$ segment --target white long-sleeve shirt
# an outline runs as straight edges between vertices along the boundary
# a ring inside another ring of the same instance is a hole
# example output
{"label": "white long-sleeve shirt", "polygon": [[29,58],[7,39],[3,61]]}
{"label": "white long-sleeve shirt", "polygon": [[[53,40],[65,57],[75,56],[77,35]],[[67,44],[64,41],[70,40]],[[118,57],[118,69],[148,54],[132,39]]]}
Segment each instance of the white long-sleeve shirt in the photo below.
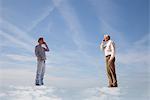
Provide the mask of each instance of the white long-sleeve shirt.
{"label": "white long-sleeve shirt", "polygon": [[102,42],[100,46],[100,48],[104,51],[105,55],[106,56],[110,55],[111,56],[110,59],[112,60],[115,56],[115,43],[111,40],[106,41],[108,42]]}

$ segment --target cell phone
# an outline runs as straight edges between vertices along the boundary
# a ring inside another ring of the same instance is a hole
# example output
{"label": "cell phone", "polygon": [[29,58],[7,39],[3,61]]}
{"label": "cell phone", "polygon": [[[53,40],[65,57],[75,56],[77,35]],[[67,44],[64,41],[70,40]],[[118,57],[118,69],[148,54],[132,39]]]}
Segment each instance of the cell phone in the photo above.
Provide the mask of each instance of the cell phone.
{"label": "cell phone", "polygon": [[103,41],[105,41],[104,38]]}

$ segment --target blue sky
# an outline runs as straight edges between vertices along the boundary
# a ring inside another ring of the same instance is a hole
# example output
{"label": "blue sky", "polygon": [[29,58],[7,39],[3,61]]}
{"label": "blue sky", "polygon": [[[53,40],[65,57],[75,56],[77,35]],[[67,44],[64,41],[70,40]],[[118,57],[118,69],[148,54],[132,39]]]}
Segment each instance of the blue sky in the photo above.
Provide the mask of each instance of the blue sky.
{"label": "blue sky", "polygon": [[[150,72],[148,67],[149,47],[149,30],[148,22],[149,14],[148,12],[149,8],[149,4],[148,0],[1,0],[0,19],[0,68],[7,73],[12,71],[17,73],[21,70],[27,70],[23,73],[30,71],[32,72],[32,77],[34,77],[33,73],[35,72],[36,68],[36,59],[34,53],[34,48],[37,43],[38,37],[43,36],[49,46],[50,51],[47,55],[47,76],[56,84],[61,85],[58,83],[60,82],[65,83],[61,86],[67,87],[66,83],[67,84],[72,84],[72,87],[89,87],[101,85],[102,86],[107,84],[105,70],[104,57],[103,52],[100,51],[99,46],[100,43],[103,38],[103,34],[106,33],[110,34],[111,38],[115,41],[117,50],[117,57],[116,64],[118,76],[119,80],[122,85],[125,85],[127,81],[131,81],[127,86],[136,88],[135,83],[145,84],[145,87],[141,88],[143,94],[148,92],[144,91],[148,86],[148,77]],[[7,77],[9,80],[9,75],[11,76],[10,72]],[[18,74],[15,75],[13,74],[16,79]],[[143,80],[144,81],[139,81],[139,78]],[[88,82],[90,84],[85,84]]]}

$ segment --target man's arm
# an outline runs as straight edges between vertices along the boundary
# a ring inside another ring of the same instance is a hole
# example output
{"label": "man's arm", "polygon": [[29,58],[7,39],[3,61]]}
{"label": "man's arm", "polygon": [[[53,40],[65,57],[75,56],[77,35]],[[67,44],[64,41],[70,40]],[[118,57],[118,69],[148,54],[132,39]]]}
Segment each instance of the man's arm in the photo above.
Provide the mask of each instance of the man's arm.
{"label": "man's arm", "polygon": [[102,41],[102,43],[100,45],[100,49],[103,50],[104,50],[104,41]]}
{"label": "man's arm", "polygon": [[48,45],[47,45],[45,41],[44,43],[46,47],[45,49],[44,47],[45,51],[49,51]]}
{"label": "man's arm", "polygon": [[115,43],[113,42],[111,42],[110,45],[111,50],[111,54],[110,61],[115,57]]}
{"label": "man's arm", "polygon": [[38,51],[36,46],[35,49],[35,54],[37,58],[39,56]]}

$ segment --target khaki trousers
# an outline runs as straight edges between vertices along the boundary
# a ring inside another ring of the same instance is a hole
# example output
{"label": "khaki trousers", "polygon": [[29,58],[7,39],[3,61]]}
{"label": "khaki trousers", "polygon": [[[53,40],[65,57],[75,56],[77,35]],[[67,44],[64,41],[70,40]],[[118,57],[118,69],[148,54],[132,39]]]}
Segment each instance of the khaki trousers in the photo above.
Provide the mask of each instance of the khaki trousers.
{"label": "khaki trousers", "polygon": [[113,58],[111,62],[109,62],[110,56],[106,56],[106,64],[107,74],[109,82],[109,86],[118,86],[117,81],[116,73],[115,68],[115,57]]}

